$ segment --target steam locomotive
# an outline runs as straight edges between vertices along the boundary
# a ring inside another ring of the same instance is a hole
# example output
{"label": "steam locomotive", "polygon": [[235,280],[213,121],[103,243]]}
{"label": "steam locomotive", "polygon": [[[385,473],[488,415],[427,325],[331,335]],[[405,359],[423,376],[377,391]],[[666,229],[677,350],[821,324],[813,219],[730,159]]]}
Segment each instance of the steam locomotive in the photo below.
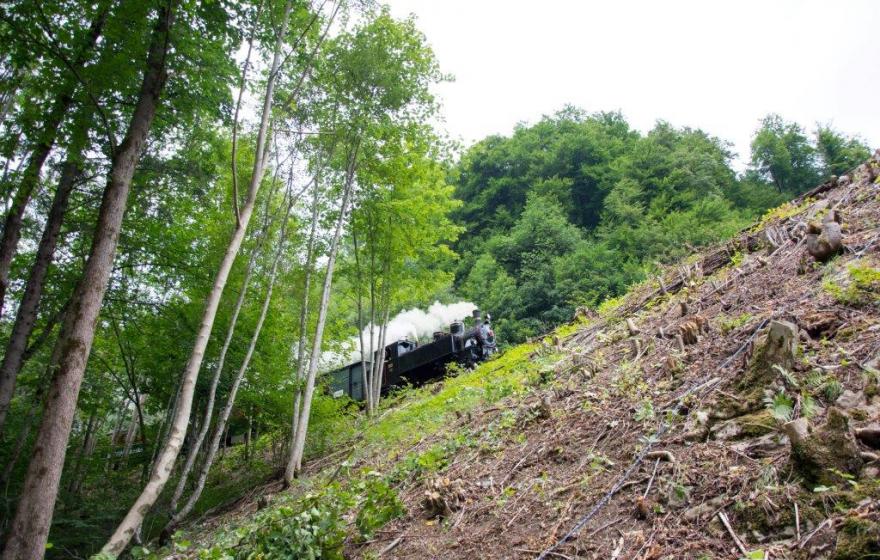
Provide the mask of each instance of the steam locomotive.
{"label": "steam locomotive", "polygon": [[[444,375],[447,364],[456,363],[465,367],[470,367],[485,360],[497,351],[497,345],[489,313],[483,321],[480,310],[473,310],[474,327],[466,330],[463,322],[457,321],[450,324],[449,332],[438,331],[434,333],[432,342],[420,345],[417,341],[399,340],[386,346],[382,371],[381,392],[386,393],[390,388],[408,383],[419,385]],[[356,362],[329,373],[330,391],[334,397],[348,396],[355,401],[365,401],[364,392],[362,362]],[[372,361],[368,359],[365,364],[369,371]],[[377,350],[373,358],[377,358],[380,352]]]}

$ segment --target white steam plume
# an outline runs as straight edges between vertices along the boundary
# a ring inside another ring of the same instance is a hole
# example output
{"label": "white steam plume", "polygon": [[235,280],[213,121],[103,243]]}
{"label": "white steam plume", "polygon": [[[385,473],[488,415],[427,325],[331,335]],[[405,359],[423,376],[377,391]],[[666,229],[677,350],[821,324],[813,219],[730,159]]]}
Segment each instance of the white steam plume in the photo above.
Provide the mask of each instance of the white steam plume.
{"label": "white steam plume", "polygon": [[[402,311],[389,321],[386,337],[386,345],[405,338],[412,340],[419,340],[431,337],[435,331],[444,331],[448,332],[450,323],[470,317],[477,306],[473,303],[462,301],[446,305],[436,301],[425,311],[415,308]],[[356,362],[361,359],[359,338],[355,335],[346,344],[347,350],[343,350],[339,354],[326,352],[327,356],[324,362],[328,364],[343,365]],[[374,326],[372,345],[370,338],[370,330],[369,325],[363,331],[364,343],[369,353],[372,347],[378,348],[379,326]]]}

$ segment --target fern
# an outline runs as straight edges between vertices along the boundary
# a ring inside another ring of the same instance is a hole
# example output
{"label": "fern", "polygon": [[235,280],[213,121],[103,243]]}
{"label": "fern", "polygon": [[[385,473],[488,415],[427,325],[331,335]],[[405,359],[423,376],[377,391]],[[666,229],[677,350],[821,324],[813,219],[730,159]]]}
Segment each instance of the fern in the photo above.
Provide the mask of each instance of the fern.
{"label": "fern", "polygon": [[772,368],[779,372],[783,378],[786,384],[795,389],[799,389],[799,383],[793,374],[785,368],[777,364],[773,364]]}
{"label": "fern", "polygon": [[802,417],[809,418],[813,417],[816,413],[818,409],[818,405],[815,399],[811,395],[807,394],[801,394],[801,403],[800,412]]}
{"label": "fern", "polygon": [[824,384],[823,391],[825,398],[828,403],[832,403],[836,401],[844,391],[844,388],[838,380],[832,378]]}
{"label": "fern", "polygon": [[806,385],[811,388],[816,389],[821,387],[827,381],[827,377],[822,370],[813,368],[807,375],[806,380]]}
{"label": "fern", "polygon": [[774,395],[767,395],[764,399],[765,404],[775,418],[780,421],[787,422],[792,420],[794,408],[794,402],[784,391],[780,391]]}

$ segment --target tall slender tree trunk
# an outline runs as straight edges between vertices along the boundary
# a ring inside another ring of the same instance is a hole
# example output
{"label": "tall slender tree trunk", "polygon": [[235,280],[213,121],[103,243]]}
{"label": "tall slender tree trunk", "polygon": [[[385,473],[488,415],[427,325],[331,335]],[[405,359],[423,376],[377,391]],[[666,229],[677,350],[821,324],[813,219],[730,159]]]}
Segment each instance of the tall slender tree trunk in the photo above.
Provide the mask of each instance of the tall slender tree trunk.
{"label": "tall slender tree trunk", "polygon": [[19,460],[29,435],[40,404],[38,397],[37,400],[31,404],[23,424],[16,439],[12,452],[8,458],[2,474],[0,474],[0,487],[4,487],[10,478],[13,471]]}
{"label": "tall slender tree trunk", "polygon": [[[99,432],[103,424],[103,420],[99,420],[91,432],[90,437],[84,450],[84,454],[82,462],[83,467],[87,465],[93,455],[97,445]],[[79,495],[86,478],[88,470],[85,468],[81,468],[72,490],[73,495]]]}
{"label": "tall slender tree trunk", "polygon": [[[28,203],[39,182],[43,166],[57,139],[63,120],[74,101],[76,81],[72,76],[68,76],[63,82],[59,93],[47,115],[35,146],[29,157],[10,209],[5,219],[2,238],[0,238],[0,316],[2,316],[6,293],[9,283],[9,274],[19,241],[24,213]],[[111,1],[103,0],[91,23],[83,44],[78,51],[72,64],[78,72],[88,60],[103,31],[109,12]]]}
{"label": "tall slender tree trunk", "polygon": [[217,365],[209,387],[208,398],[202,424],[194,441],[188,451],[185,463],[170,503],[170,511],[176,511],[179,501],[183,494],[189,476],[209,430],[215,401],[217,388],[225,363],[226,356],[233,339],[238,319],[245,300],[252,276],[252,272],[270,223],[269,216],[268,199],[267,197],[263,226],[258,236],[257,242],[251,254],[245,270],[242,286],[235,304],[223,345],[220,352]]}
{"label": "tall slender tree trunk", "polygon": [[[139,430],[141,445],[141,453],[146,453],[148,448],[148,436],[143,407],[143,403],[147,395],[141,394],[138,397],[138,403],[137,410],[139,426]],[[141,484],[145,483],[150,467],[151,466],[149,461],[143,461],[141,472],[140,482]]]}
{"label": "tall slender tree trunk", "polygon": [[252,412],[247,415],[247,429],[245,439],[245,448],[244,457],[245,463],[249,463],[251,458],[250,455],[251,451],[252,421]]}
{"label": "tall slender tree trunk", "polygon": [[220,452],[221,454],[221,458],[224,458],[226,453],[228,438],[229,440],[228,434],[229,426],[227,425],[221,438],[222,447]]}
{"label": "tall slender tree trunk", "polygon": [[195,386],[199,371],[212,330],[218,307],[231,269],[245,235],[263,176],[267,136],[276,80],[281,63],[282,47],[287,31],[292,2],[288,0],[276,40],[273,58],[267,81],[254,159],[254,166],[246,200],[219,269],[213,286],[208,298],[192,352],[184,370],[179,403],[170,426],[169,438],[160,454],[152,477],[101,551],[116,557],[124,550],[158,497],[169,478],[187,431]]}
{"label": "tall slender tree trunk", "polygon": [[283,223],[277,248],[273,260],[269,276],[268,284],[259,317],[243,361],[233,381],[225,406],[218,418],[213,435],[198,477],[195,488],[185,504],[172,518],[163,530],[163,536],[168,537],[185,517],[193,510],[204,488],[220,444],[220,439],[225,429],[232,411],[240,384],[244,378],[255,350],[270,305],[279,263],[286,243],[287,227],[293,200],[291,198]]}
{"label": "tall slender tree trunk", "polygon": [[367,414],[372,415],[373,411],[372,398],[371,377],[366,369],[366,351],[364,337],[362,289],[362,278],[357,237],[356,232],[353,225],[352,229],[353,249],[355,261],[356,276],[356,294],[357,324],[359,340],[361,369],[363,393],[366,404]]}
{"label": "tall slender tree trunk", "polygon": [[79,150],[73,150],[67,155],[67,160],[63,166],[60,178],[30,273],[0,368],[0,438],[2,436],[5,420],[14,391],[17,377],[23,364],[28,341],[32,333],[37,316],[38,308],[46,276],[52,261],[63,219],[67,209],[71,192],[81,172]]}
{"label": "tall slender tree trunk", "polygon": [[163,416],[157,431],[157,435],[151,456],[149,471],[151,477],[155,469],[159,451],[168,437],[168,432],[167,428],[170,419],[173,415],[177,405],[180,389],[180,385],[178,382],[178,387],[176,392],[170,396],[166,406],[166,412]]}
{"label": "tall slender tree trunk", "polygon": [[382,295],[380,299],[380,305],[384,308],[380,339],[380,345],[377,355],[375,372],[372,383],[374,392],[373,399],[374,412],[378,409],[378,405],[380,400],[385,366],[385,359],[387,330],[390,316],[390,289],[388,276],[389,272],[389,262],[387,259],[383,270],[384,274],[383,291]]}
{"label": "tall slender tree trunk", "polygon": [[254,39],[263,5],[261,1],[256,12],[252,28],[247,40],[247,50],[241,73],[237,100],[234,112],[231,145],[231,169],[232,197],[234,213],[237,225],[240,225],[240,213],[238,205],[238,187],[237,148],[239,116],[242,104],[243,98],[247,88],[247,74],[250,67]]}
{"label": "tall slender tree trunk", "polygon": [[372,384],[373,393],[372,397],[373,413],[377,411],[381,393],[383,375],[385,358],[387,329],[390,310],[386,309],[384,315],[382,324],[380,327],[380,334],[379,347],[376,353],[371,386]]}
{"label": "tall slender tree trunk", "polygon": [[174,4],[169,7],[160,7],[156,25],[152,33],[144,77],[126,136],[113,157],[90,252],[56,343],[59,350],[40,426],[18,506],[3,554],[3,560],[40,559],[44,553],[78,396],[94,336],[96,323],[111,271],[133,175],[144,143],[151,127],[167,77],[166,66]]}
{"label": "tall slender tree trunk", "polygon": [[120,436],[128,411],[125,397],[123,397],[121,402],[117,408],[125,407],[119,416],[111,433],[110,444],[110,448],[106,457],[105,471],[108,472],[115,468],[115,460],[114,456],[116,444],[120,440]]}
{"label": "tall slender tree trunk", "polygon": [[89,417],[84,435],[82,444],[75,460],[68,484],[68,492],[72,493],[77,486],[77,482],[79,478],[79,474],[85,458],[86,451],[89,447],[93,432],[97,419],[97,412],[92,412]]}
{"label": "tall slender tree trunk", "polygon": [[[293,411],[291,429],[291,441],[293,441],[296,434],[302,395],[301,383],[305,369],[306,360],[305,355],[308,326],[310,295],[310,284],[317,233],[319,190],[319,180],[316,175],[314,186],[311,213],[311,224],[306,256],[304,286],[302,305],[300,313],[299,330],[299,339],[297,349],[297,368],[294,388]],[[284,480],[285,485],[289,487],[294,475],[293,445],[291,443],[290,448],[291,454],[285,469]]]}
{"label": "tall slender tree trunk", "polygon": [[314,393],[315,379],[321,353],[322,339],[328,308],[334,268],[338,247],[350,200],[359,145],[357,141],[351,154],[346,176],[342,201],[340,210],[329,252],[317,322],[312,348],[305,388],[303,392],[301,411],[298,419],[291,459],[294,474],[300,473],[301,469],[312,398]]}
{"label": "tall slender tree trunk", "polygon": [[142,409],[139,403],[140,397],[136,396],[133,400],[133,407],[132,414],[126,434],[125,444],[121,460],[121,465],[128,465],[128,460],[135,441],[139,436],[142,442],[145,442],[144,425]]}
{"label": "tall slender tree trunk", "polygon": [[377,377],[377,372],[384,357],[384,347],[383,343],[384,337],[384,323],[379,325],[378,332],[378,338],[376,348],[372,357],[372,361],[370,374],[371,380],[371,386],[373,393],[371,396],[371,400],[375,400],[375,391],[381,384],[380,380]]}
{"label": "tall slender tree trunk", "polygon": [[369,321],[370,369],[369,375],[372,385],[373,369],[375,365],[376,359],[377,342],[375,330],[376,316],[376,305],[375,284],[376,280],[375,267],[375,248],[374,243],[370,243],[370,266],[369,271],[370,285],[369,289],[370,307]]}

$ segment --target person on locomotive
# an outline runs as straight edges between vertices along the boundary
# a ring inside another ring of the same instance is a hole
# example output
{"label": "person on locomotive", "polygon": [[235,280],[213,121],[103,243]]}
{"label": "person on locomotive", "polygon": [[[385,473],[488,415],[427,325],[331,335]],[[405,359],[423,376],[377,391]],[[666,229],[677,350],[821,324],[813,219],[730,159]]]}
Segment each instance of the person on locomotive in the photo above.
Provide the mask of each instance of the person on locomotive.
{"label": "person on locomotive", "polygon": [[497,347],[494,332],[491,327],[491,316],[487,313],[486,318],[479,326],[477,330],[477,338],[483,351],[482,354],[484,358],[496,351]]}
{"label": "person on locomotive", "polygon": [[497,346],[494,332],[491,327],[491,317],[488,313],[485,320],[481,320],[479,316],[479,311],[474,311],[474,317],[478,323],[473,331],[473,338],[469,338],[465,343],[465,348],[471,352],[467,363],[472,366],[485,359],[490,355],[497,351]]}

